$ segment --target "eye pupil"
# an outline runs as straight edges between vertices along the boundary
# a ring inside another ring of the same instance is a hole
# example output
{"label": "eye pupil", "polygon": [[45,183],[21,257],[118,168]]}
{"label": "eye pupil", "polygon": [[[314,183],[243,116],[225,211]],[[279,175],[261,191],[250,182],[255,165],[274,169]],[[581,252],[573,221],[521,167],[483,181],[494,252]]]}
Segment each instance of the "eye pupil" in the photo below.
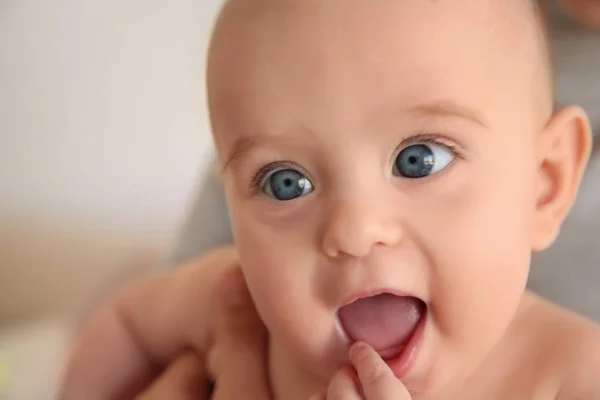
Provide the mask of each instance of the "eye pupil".
{"label": "eye pupil", "polygon": [[309,180],[304,175],[297,171],[292,169],[286,169],[275,172],[271,175],[266,183],[268,187],[268,194],[280,201],[288,201],[307,194],[312,191],[312,186]]}
{"label": "eye pupil", "polygon": [[400,175],[407,178],[421,178],[430,174],[435,166],[435,157],[433,152],[429,146],[422,144],[418,144],[416,145],[408,146],[398,154],[395,163],[395,168]]}

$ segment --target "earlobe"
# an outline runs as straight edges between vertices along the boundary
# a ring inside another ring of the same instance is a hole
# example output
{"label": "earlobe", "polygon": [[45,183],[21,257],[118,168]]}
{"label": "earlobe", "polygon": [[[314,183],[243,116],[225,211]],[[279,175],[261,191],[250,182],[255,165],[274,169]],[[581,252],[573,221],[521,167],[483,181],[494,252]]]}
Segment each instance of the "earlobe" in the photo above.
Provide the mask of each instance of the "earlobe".
{"label": "earlobe", "polygon": [[534,221],[532,243],[533,251],[542,251],[551,246],[558,234],[562,224],[574,202],[590,156],[592,136],[587,114],[580,107],[569,107],[560,110],[554,115],[539,136],[538,145],[539,188]]}

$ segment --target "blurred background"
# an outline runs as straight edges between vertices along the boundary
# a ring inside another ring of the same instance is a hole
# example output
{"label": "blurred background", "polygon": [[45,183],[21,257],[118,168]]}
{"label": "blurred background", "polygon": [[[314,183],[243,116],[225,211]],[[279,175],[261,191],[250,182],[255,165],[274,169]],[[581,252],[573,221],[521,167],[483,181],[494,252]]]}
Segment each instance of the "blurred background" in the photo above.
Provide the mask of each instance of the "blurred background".
{"label": "blurred background", "polygon": [[211,147],[204,98],[204,59],[209,32],[220,1],[95,0],[0,0],[0,400],[52,399],[74,316],[79,316],[116,287],[141,274],[164,266],[182,221],[188,213],[204,172],[211,162]]}
{"label": "blurred background", "polygon": [[[81,317],[110,292],[131,280],[192,257],[228,237],[225,213],[218,186],[208,173],[213,157],[205,104],[203,76],[207,39],[220,0],[125,1],[111,0],[0,0],[0,400],[53,399],[73,330]],[[549,268],[533,270],[534,288],[588,315],[600,314],[600,276],[595,268],[588,268],[582,278],[593,287],[583,290],[571,269],[559,268],[584,254],[588,267],[599,264],[600,190],[600,165],[587,175],[580,201],[556,249],[536,262]],[[552,23],[556,48],[559,100],[584,104],[596,127],[600,124],[600,36],[583,30],[557,9]],[[573,290],[584,294],[573,300]],[[562,283],[573,280],[569,289]]]}

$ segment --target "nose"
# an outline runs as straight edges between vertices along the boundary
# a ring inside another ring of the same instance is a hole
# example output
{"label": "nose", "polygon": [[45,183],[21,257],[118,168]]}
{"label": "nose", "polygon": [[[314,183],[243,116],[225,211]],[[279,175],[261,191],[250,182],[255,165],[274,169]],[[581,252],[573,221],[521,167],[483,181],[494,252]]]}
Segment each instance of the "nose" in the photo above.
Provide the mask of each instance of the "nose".
{"label": "nose", "polygon": [[326,221],[322,243],[324,253],[330,257],[339,257],[344,255],[358,258],[367,256],[375,246],[393,246],[399,243],[402,238],[402,231],[401,222],[395,217],[394,212],[390,212],[390,208],[382,204],[364,199],[348,199],[336,203]]}

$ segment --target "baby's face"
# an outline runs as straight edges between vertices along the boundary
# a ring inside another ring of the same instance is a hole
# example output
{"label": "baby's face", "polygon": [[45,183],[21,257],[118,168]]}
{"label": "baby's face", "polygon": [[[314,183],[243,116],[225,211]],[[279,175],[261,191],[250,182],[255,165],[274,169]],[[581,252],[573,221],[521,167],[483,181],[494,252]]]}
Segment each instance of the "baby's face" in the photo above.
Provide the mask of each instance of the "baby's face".
{"label": "baby's face", "polygon": [[[432,391],[470,372],[500,339],[518,308],[526,283],[532,247],[532,227],[538,187],[537,136],[543,124],[538,87],[542,85],[542,62],[531,10],[521,1],[393,1],[333,0],[308,2],[280,1],[233,2],[218,27],[209,68],[209,101],[218,154],[225,165],[224,178],[235,238],[249,287],[274,343],[297,365],[325,380],[346,358],[348,337],[385,342],[340,322],[338,310],[355,299],[385,292],[401,297],[398,301],[385,297],[366,305],[362,313],[380,316],[381,329],[406,329],[410,342],[403,341],[401,354],[386,354],[394,370],[413,391]],[[351,310],[364,332],[368,317]],[[404,308],[395,322],[385,313],[396,307]]]}

